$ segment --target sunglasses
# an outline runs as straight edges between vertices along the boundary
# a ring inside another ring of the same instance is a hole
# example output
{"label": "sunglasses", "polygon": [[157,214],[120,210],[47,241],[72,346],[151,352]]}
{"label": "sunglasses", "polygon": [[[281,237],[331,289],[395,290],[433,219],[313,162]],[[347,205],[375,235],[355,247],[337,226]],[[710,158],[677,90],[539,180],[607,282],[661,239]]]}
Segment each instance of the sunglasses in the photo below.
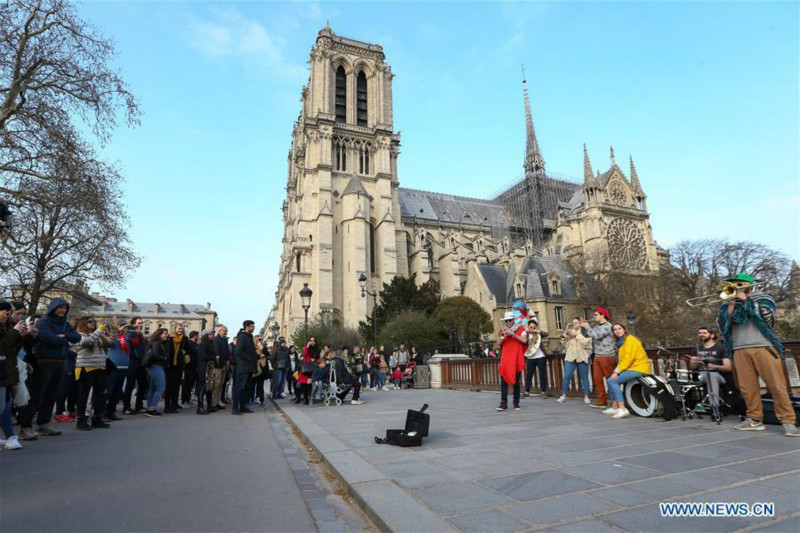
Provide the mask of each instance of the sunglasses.
{"label": "sunglasses", "polygon": [[96,320],[92,319],[90,319],[85,322],[89,323],[94,324],[96,323]]}

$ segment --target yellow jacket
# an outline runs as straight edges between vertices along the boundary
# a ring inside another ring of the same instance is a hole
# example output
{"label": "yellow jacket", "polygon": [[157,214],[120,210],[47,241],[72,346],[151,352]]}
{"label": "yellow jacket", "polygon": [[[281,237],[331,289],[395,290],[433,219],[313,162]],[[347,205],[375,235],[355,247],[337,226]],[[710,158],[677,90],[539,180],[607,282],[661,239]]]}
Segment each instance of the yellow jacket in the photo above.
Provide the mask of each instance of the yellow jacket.
{"label": "yellow jacket", "polygon": [[640,372],[649,375],[651,374],[650,360],[639,339],[631,335],[627,335],[622,345],[620,346],[618,354],[618,363],[615,372],[620,373],[627,370]]}

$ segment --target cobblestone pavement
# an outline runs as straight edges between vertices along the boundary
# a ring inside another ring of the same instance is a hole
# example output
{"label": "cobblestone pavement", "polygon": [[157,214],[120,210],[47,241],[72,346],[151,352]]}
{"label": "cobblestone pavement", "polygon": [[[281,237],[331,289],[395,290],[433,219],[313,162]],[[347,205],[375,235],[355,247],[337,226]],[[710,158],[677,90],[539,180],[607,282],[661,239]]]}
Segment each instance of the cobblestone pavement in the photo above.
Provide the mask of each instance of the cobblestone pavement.
{"label": "cobblestone pavement", "polygon": [[[708,419],[666,421],[633,417],[614,421],[576,398],[559,405],[554,399],[524,398],[521,411],[497,412],[498,394],[427,389],[365,393],[366,405],[334,407],[290,405],[284,401],[276,402],[330,468],[344,481],[354,498],[381,529],[397,531],[459,531],[474,532],[555,531],[583,532],[610,531],[676,532],[681,531],[800,531],[800,439],[783,438],[777,425],[763,432],[733,432],[734,420],[726,420],[719,426]],[[661,518],[658,504],[662,502],[774,502],[776,517]],[[421,448],[400,448],[373,443],[388,428],[403,428],[406,409],[419,409],[424,402],[430,404],[431,434]]]}

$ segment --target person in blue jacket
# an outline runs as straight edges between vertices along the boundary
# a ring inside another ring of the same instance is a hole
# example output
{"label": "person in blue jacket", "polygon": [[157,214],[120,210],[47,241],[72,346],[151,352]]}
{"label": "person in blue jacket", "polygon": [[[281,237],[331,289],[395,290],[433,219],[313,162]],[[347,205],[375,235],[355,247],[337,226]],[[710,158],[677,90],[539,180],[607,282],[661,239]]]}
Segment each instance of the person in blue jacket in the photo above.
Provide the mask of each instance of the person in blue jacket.
{"label": "person in blue jacket", "polygon": [[34,376],[35,396],[39,399],[36,436],[56,436],[62,433],[50,428],[50,422],[53,415],[53,410],[60,388],[64,365],[70,351],[70,343],[79,343],[82,337],[72,329],[68,322],[67,316],[70,306],[66,300],[59,298],[53,298],[50,303],[46,315],[37,322],[38,337],[33,352],[40,370]]}

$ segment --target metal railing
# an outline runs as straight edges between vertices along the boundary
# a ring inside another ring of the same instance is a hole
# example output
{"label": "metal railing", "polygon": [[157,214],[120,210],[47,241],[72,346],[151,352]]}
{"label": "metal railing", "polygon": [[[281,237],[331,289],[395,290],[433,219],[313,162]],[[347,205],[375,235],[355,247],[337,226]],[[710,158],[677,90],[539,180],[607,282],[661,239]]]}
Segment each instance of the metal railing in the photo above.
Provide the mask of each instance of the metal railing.
{"label": "metal railing", "polygon": [[[442,388],[481,391],[496,391],[500,390],[499,358],[483,358],[479,359],[443,359],[441,364]],[[564,373],[564,354],[553,354],[546,357],[547,361],[548,391],[560,391]],[[787,358],[792,357],[800,370],[800,339],[793,339],[783,342]],[[663,375],[665,368],[661,357],[668,355],[665,351],[656,349],[647,349],[647,353],[653,363],[653,367],[656,374]],[[582,396],[584,391],[577,371],[568,388],[568,396]],[[677,347],[667,349],[671,352],[682,353],[690,353],[695,347]],[[534,371],[532,392],[540,392],[538,374]],[[523,372],[523,383],[525,377]]]}

